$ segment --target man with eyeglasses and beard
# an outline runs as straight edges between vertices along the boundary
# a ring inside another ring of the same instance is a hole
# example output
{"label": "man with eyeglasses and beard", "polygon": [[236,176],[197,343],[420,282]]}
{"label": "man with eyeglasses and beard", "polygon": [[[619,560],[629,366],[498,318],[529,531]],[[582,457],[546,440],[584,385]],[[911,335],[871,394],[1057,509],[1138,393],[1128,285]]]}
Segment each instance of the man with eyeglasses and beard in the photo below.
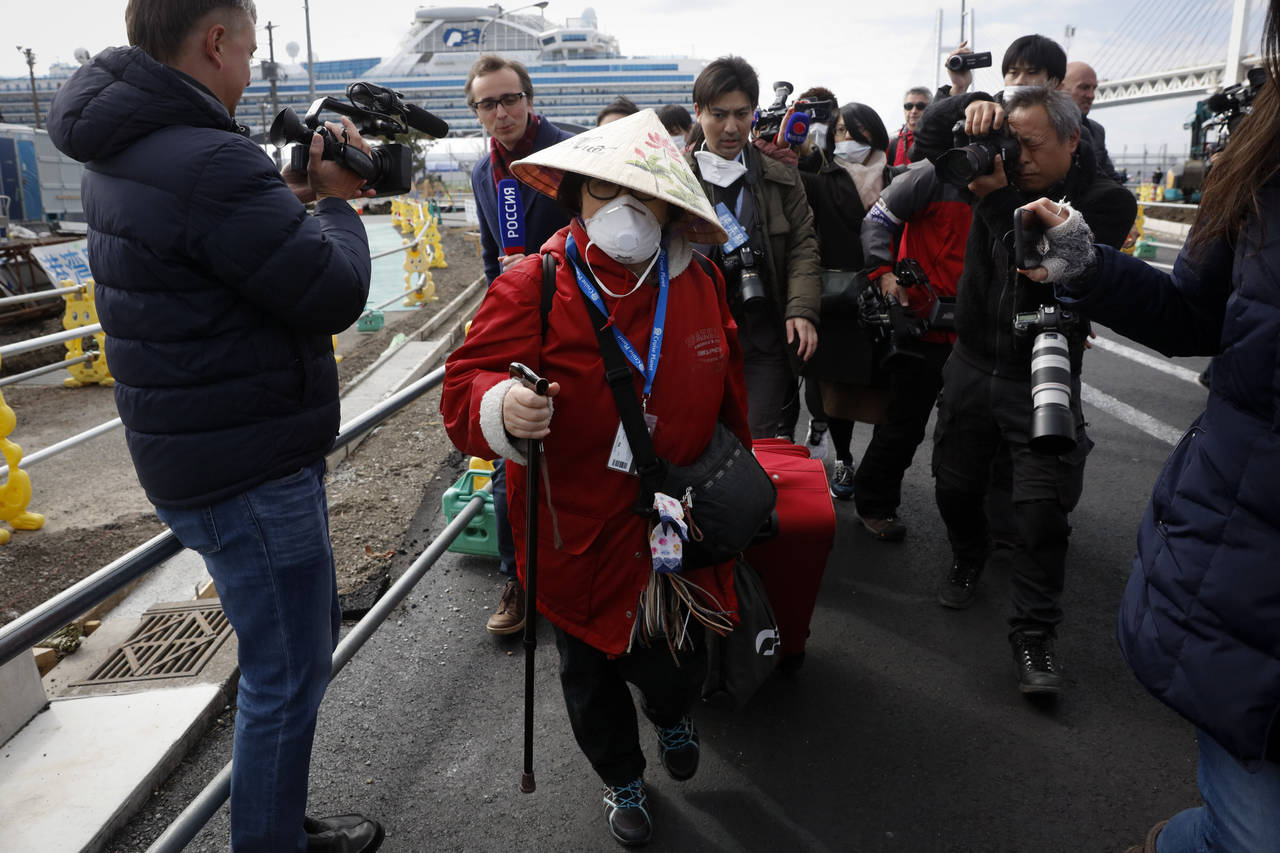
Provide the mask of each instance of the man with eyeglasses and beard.
{"label": "man with eyeglasses and beard", "polygon": [[[472,171],[472,187],[480,222],[482,255],[487,283],[491,284],[507,268],[524,257],[523,253],[506,254],[502,249],[498,186],[503,179],[511,178],[510,164],[572,136],[533,111],[534,89],[527,69],[519,62],[488,53],[480,57],[471,68],[464,89],[468,104],[491,140],[488,158],[481,158]],[[507,577],[498,606],[485,627],[492,634],[506,636],[524,629],[524,595],[515,573],[515,551],[508,520],[505,473],[502,460],[496,461],[493,481],[494,505],[501,573]],[[551,199],[522,184],[520,188],[524,211],[525,245],[530,252],[537,252],[546,240],[569,222],[569,214]]]}
{"label": "man with eyeglasses and beard", "polygon": [[930,91],[924,86],[910,88],[904,96],[904,124],[891,140],[886,153],[889,166],[904,166],[911,162],[908,155],[914,140],[914,134],[917,123],[932,100]]}

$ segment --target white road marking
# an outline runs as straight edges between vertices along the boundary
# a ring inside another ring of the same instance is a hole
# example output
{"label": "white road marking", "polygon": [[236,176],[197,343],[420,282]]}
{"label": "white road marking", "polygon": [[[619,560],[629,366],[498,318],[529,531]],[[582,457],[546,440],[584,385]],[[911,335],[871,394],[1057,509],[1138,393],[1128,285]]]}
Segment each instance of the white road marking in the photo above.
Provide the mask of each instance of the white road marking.
{"label": "white road marking", "polygon": [[1171,446],[1177,445],[1184,431],[1169,425],[1136,408],[1089,385],[1081,382],[1081,401],[1113,416]]}
{"label": "white road marking", "polygon": [[1198,375],[1195,371],[1172,363],[1164,359],[1119,343],[1113,340],[1100,337],[1090,340],[1094,347],[1120,356],[1148,367],[1194,384],[1199,385]]}

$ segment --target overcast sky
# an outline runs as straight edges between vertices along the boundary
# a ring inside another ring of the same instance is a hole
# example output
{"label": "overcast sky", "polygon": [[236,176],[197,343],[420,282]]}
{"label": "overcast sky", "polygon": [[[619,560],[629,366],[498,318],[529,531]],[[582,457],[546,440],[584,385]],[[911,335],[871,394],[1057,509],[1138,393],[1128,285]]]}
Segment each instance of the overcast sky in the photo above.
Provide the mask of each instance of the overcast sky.
{"label": "overcast sky", "polygon": [[[774,79],[790,80],[798,91],[817,83],[831,88],[842,101],[861,100],[878,110],[891,134],[901,122],[902,94],[908,86],[922,84],[933,88],[937,64],[935,26],[939,0],[901,0],[855,3],[844,0],[751,0],[690,2],[686,0],[599,0],[593,3],[601,28],[617,36],[624,56],[690,55],[708,59],[730,52],[745,56],[759,70],[763,103]],[[1084,0],[1051,4],[1010,0],[980,0],[976,5],[976,49],[994,51],[996,70],[978,74],[979,88],[999,89],[998,68],[1004,48],[1019,35],[1038,31],[1062,43],[1071,58],[1089,61],[1115,33],[1140,0]],[[54,61],[72,62],[77,46],[93,52],[124,42],[123,0],[59,0],[53,5],[27,0],[6,0],[3,18],[8,41],[35,50],[39,75]],[[311,32],[317,60],[390,55],[411,23],[414,9],[423,4],[391,0],[311,0]],[[1194,108],[1195,97],[1146,104],[1096,109],[1091,116],[1106,126],[1112,155],[1148,146],[1184,150],[1188,134],[1181,128]],[[290,40],[306,45],[302,0],[257,0],[259,23],[276,22],[277,55]],[[946,2],[944,8],[943,42],[952,47],[960,36],[959,2]],[[0,51],[0,78],[26,74],[24,56],[9,46]],[[580,15],[587,4],[570,0],[552,0],[545,14],[555,22]],[[267,57],[266,32],[260,32],[260,58]]]}

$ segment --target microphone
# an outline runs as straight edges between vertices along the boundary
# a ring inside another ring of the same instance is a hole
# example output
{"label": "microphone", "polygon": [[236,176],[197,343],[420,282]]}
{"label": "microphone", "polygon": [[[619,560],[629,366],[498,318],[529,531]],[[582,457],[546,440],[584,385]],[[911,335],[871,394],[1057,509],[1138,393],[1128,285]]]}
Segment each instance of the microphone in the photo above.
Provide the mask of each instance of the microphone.
{"label": "microphone", "polygon": [[786,142],[792,145],[802,144],[807,139],[810,126],[810,117],[806,112],[792,112],[785,122],[783,134]]}
{"label": "microphone", "polygon": [[436,138],[443,138],[449,133],[449,126],[447,122],[428,111],[414,104],[405,102],[404,106],[407,123],[413,128]]}
{"label": "microphone", "polygon": [[523,203],[518,181],[512,178],[505,178],[498,183],[498,196],[500,227],[500,239],[504,255],[521,254],[525,253],[525,227]]}

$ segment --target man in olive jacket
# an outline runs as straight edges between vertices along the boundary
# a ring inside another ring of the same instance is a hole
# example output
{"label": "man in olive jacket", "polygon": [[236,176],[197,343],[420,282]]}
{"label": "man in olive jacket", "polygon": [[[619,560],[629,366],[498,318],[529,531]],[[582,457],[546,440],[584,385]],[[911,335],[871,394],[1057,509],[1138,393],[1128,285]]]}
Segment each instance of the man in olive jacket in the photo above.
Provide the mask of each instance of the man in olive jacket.
{"label": "man in olive jacket", "polygon": [[798,170],[763,154],[749,143],[752,119],[760,93],[756,71],[742,58],[730,56],[712,61],[701,73],[692,88],[696,115],[706,141],[688,156],[695,174],[723,222],[729,216],[738,227],[728,227],[732,239],[722,246],[700,247],[724,271],[731,310],[740,328],[751,433],[754,438],[778,435],[785,405],[796,392],[795,370],[816,351],[820,301],[819,252],[810,208]]}

